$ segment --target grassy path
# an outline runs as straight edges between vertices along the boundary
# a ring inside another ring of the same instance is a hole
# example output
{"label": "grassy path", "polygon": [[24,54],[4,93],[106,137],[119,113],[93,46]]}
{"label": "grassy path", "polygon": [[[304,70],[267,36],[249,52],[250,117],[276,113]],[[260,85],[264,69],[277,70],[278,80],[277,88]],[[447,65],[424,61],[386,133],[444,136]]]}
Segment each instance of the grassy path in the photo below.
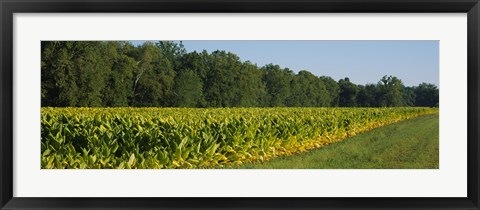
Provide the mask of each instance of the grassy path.
{"label": "grassy path", "polygon": [[354,169],[358,168],[369,169],[375,168],[382,169],[431,168],[435,169],[439,167],[439,118],[437,113],[403,121],[376,129],[328,146],[308,152],[288,157],[280,157],[264,163],[246,164],[239,167],[249,169]]}

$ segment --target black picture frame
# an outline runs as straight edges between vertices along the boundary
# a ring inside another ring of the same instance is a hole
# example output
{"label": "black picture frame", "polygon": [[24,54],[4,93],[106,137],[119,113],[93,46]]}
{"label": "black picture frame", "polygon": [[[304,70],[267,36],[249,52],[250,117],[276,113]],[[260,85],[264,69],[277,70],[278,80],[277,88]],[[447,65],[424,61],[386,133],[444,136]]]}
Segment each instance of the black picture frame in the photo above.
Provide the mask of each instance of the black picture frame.
{"label": "black picture frame", "polygon": [[[313,209],[467,209],[479,209],[479,161],[480,157],[478,120],[479,116],[479,63],[480,57],[479,48],[479,23],[480,5],[478,0],[330,0],[165,0],[64,0],[0,0],[1,18],[1,41],[0,108],[0,153],[1,157],[0,174],[0,209]],[[13,138],[13,112],[15,108],[13,101],[13,13],[155,13],[157,12],[166,13],[200,13],[204,12],[223,13],[255,13],[259,12],[274,13],[284,12],[307,13],[415,13],[467,13],[468,23],[468,157],[467,197],[463,198],[312,198],[166,198],[26,198],[13,197]]]}

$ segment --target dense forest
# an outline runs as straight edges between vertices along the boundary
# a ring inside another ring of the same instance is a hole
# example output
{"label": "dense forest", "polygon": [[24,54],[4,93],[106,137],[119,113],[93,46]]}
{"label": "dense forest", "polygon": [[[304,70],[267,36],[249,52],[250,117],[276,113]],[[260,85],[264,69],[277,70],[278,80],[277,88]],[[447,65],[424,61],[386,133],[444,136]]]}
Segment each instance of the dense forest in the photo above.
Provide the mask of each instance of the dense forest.
{"label": "dense forest", "polygon": [[438,106],[439,90],[434,84],[425,83],[410,87],[403,86],[402,80],[394,76],[385,76],[379,79],[378,83],[362,85],[352,83],[348,77],[337,81],[327,76],[317,76],[305,70],[295,73],[290,69],[271,64],[260,67],[248,61],[242,61],[236,54],[219,50],[212,52],[187,52],[181,42],[162,41],[154,43],[150,41],[136,47],[129,42],[113,41],[41,41],[41,102],[43,107],[115,107],[119,106],[154,107],[359,107]]}

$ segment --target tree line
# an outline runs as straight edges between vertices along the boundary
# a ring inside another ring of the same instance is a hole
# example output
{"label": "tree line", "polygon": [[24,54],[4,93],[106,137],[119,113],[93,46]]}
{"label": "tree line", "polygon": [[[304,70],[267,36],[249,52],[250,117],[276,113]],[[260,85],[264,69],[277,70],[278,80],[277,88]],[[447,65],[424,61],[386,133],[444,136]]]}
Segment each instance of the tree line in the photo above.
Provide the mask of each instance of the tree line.
{"label": "tree line", "polygon": [[438,106],[439,90],[434,84],[424,83],[410,87],[404,86],[401,80],[394,76],[383,76],[377,84],[356,85],[346,78],[337,81],[327,76],[317,76],[305,70],[295,73],[290,69],[271,64],[260,67],[248,61],[243,61],[235,54],[220,50],[209,53],[205,50],[201,52],[187,52],[181,42],[163,41],[154,43],[149,42],[136,46],[128,42],[113,41],[41,41],[41,106],[62,107],[114,107],[118,106],[153,107],[326,107],[363,107]]}

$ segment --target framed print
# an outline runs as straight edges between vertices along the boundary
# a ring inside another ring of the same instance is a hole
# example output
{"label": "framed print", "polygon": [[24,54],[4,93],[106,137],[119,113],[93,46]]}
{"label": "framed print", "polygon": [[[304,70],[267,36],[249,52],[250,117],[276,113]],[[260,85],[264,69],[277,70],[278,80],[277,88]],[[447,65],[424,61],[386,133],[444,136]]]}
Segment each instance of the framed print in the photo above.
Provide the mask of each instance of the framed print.
{"label": "framed print", "polygon": [[271,209],[276,208],[299,209],[359,209],[363,208],[420,209],[478,209],[478,114],[479,6],[477,0],[455,1],[446,0],[420,1],[284,1],[280,0],[238,1],[87,1],[5,1],[0,4],[2,12],[1,37],[1,132],[0,199],[1,209],[118,209]]}

